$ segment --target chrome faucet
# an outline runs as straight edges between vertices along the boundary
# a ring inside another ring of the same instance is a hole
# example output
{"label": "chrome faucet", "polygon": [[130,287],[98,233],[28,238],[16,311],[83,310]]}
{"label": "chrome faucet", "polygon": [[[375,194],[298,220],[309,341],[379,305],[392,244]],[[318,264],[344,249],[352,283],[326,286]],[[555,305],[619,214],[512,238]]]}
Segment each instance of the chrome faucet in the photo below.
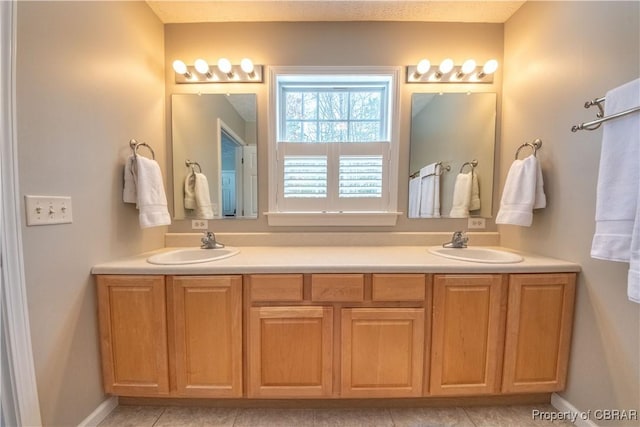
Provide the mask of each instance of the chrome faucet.
{"label": "chrome faucet", "polygon": [[466,248],[467,246],[468,238],[463,231],[457,231],[453,233],[452,238],[450,242],[443,243],[442,247],[449,248]]}
{"label": "chrome faucet", "polygon": [[214,233],[209,231],[205,231],[207,232],[204,232],[204,237],[201,238],[202,245],[201,246],[202,249],[210,249],[223,248],[225,244],[222,244],[216,241],[216,238]]}

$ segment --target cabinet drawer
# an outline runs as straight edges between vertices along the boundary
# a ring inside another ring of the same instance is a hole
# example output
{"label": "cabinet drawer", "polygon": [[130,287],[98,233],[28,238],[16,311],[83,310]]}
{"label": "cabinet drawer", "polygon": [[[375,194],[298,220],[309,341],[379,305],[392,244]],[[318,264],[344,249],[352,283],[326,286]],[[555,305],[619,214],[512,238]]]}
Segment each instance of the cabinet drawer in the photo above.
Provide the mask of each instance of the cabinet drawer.
{"label": "cabinet drawer", "polygon": [[372,301],[423,301],[425,297],[425,274],[374,274],[372,281]]}
{"label": "cabinet drawer", "polygon": [[322,302],[360,302],[364,300],[364,274],[312,274],[312,300]]}
{"label": "cabinet drawer", "polygon": [[265,275],[253,275],[249,276],[249,281],[251,301],[255,302],[266,301],[303,301],[303,276],[300,274],[267,274]]}

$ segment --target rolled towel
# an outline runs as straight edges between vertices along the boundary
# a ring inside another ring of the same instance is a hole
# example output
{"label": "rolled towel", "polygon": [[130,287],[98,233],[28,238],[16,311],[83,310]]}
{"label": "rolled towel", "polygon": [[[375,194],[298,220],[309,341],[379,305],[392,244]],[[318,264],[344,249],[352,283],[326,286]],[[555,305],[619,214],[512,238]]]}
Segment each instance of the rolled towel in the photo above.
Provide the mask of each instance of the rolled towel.
{"label": "rolled towel", "polygon": [[192,210],[197,208],[195,196],[195,172],[191,171],[185,178],[184,185],[184,208]]}
{"label": "rolled towel", "polygon": [[481,204],[479,192],[479,185],[478,174],[472,169],[472,181],[471,196],[469,206],[469,211],[475,211],[481,209]]}
{"label": "rolled towel", "polygon": [[213,219],[214,215],[210,199],[208,181],[205,175],[201,173],[195,173],[195,180],[194,191],[197,208],[196,209],[196,216],[201,219]]}
{"label": "rolled towel", "polygon": [[511,166],[508,173],[502,195],[499,211],[496,218],[496,224],[507,224],[525,226],[532,225],[533,209],[542,208],[546,206],[546,197],[544,193],[541,169],[538,160],[534,155],[531,155],[522,160],[516,159]]}
{"label": "rolled towel", "polygon": [[420,203],[420,217],[425,218],[440,218],[440,167],[439,163],[432,163],[420,169],[421,188]]}
{"label": "rolled towel", "polygon": [[162,173],[157,162],[142,156],[136,156],[136,166],[137,204],[139,211],[139,220],[141,228],[145,228],[172,224],[167,206],[167,201],[163,183]]}
{"label": "rolled towel", "polygon": [[466,173],[459,173],[456,177],[454,188],[452,207],[449,217],[453,218],[465,218],[469,216],[469,209],[471,197],[472,181],[472,172]]}
{"label": "rolled towel", "polygon": [[133,164],[135,160],[133,155],[127,158],[124,169],[124,177],[123,200],[126,203],[137,203],[137,198],[136,179],[134,173],[134,168]]}

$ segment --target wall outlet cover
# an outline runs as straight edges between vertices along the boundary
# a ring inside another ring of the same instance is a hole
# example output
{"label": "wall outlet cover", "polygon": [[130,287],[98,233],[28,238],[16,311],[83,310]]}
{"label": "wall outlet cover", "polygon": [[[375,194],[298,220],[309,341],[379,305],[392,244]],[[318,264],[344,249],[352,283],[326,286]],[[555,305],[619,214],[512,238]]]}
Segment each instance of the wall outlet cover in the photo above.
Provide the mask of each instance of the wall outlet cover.
{"label": "wall outlet cover", "polygon": [[194,230],[207,230],[208,228],[208,220],[192,220],[192,227],[190,227]]}
{"label": "wall outlet cover", "polygon": [[468,229],[485,229],[486,227],[486,222],[485,218],[475,217],[469,217],[468,220]]}

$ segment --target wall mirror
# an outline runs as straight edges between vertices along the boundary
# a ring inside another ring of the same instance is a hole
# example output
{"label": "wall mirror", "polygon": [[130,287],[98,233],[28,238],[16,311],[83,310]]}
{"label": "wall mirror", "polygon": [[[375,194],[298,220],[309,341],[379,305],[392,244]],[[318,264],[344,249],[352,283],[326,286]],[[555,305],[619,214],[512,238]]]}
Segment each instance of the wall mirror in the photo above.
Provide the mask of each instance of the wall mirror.
{"label": "wall mirror", "polygon": [[[474,216],[491,218],[492,210],[496,116],[496,93],[414,93],[412,97],[412,111],[410,145],[409,218],[441,218]],[[467,201],[467,193],[472,200],[469,210],[460,209]],[[475,174],[476,190],[465,183],[472,182]]]}
{"label": "wall mirror", "polygon": [[[174,187],[174,219],[190,219],[257,218],[257,157],[256,94],[173,94],[171,98],[172,114],[173,181]],[[196,180],[196,173],[200,174]],[[208,192],[204,191],[208,186]]]}

